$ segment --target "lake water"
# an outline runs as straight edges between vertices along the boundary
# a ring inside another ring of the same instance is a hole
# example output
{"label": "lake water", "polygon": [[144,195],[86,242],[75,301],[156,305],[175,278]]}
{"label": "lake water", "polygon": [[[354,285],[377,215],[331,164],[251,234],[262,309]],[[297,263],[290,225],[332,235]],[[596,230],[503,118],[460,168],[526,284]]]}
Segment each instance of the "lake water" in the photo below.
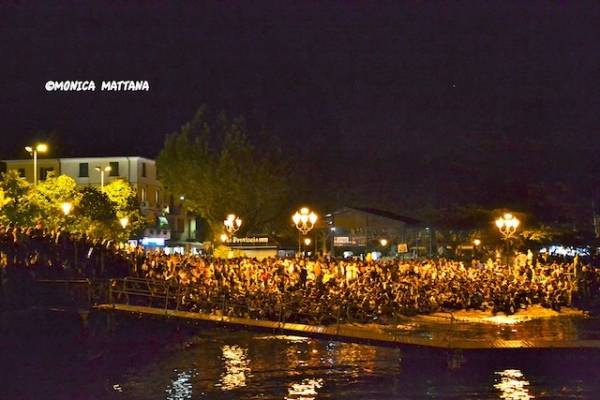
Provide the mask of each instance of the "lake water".
{"label": "lake water", "polygon": [[516,351],[451,354],[437,350],[417,350],[374,346],[268,333],[247,332],[204,325],[176,329],[159,321],[131,320],[122,321],[113,333],[83,333],[72,321],[58,324],[48,319],[32,322],[23,316],[19,329],[3,332],[0,399],[251,399],[460,399],[544,399],[569,398],[596,399],[600,397],[600,369],[597,351]]}

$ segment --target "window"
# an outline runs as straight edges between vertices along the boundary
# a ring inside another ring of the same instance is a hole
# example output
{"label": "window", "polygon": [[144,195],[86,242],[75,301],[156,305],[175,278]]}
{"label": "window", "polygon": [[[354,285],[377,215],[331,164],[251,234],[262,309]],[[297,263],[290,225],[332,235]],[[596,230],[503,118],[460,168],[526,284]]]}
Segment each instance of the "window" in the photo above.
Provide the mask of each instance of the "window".
{"label": "window", "polygon": [[142,187],[141,190],[141,201],[145,202],[147,199],[146,193],[146,189]]}
{"label": "window", "polygon": [[142,169],[141,176],[143,177],[147,177],[146,164],[145,162],[142,162]]}
{"label": "window", "polygon": [[109,165],[111,169],[109,175],[110,176],[120,176],[119,171],[119,162],[109,162]]}
{"label": "window", "polygon": [[24,178],[25,176],[25,169],[23,168],[19,168],[18,171],[19,176]]}
{"label": "window", "polygon": [[46,180],[48,176],[48,174],[54,171],[54,168],[52,167],[46,168],[42,167],[41,169],[40,167],[40,180]]}
{"label": "window", "polygon": [[79,177],[89,177],[89,164],[87,163],[79,163]]}

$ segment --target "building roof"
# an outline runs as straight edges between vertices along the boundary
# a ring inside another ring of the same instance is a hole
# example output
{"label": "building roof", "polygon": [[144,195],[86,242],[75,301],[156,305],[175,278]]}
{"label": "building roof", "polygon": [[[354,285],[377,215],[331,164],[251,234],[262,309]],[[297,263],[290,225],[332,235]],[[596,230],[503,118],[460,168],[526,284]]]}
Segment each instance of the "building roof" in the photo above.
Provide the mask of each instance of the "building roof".
{"label": "building roof", "polygon": [[411,225],[420,224],[421,221],[413,218],[400,215],[388,211],[367,207],[347,207],[334,213],[337,214],[342,213],[348,210],[354,210],[374,215],[381,217],[390,219],[402,222]]}
{"label": "building roof", "polygon": [[[94,156],[72,157],[62,157],[58,158],[54,157],[42,157],[38,156],[38,162],[41,162],[45,160],[62,161],[92,160],[125,159],[139,159],[154,162],[155,160],[148,158],[140,156]],[[7,163],[18,162],[32,162],[32,158],[24,158],[22,159],[4,159],[0,161]]]}

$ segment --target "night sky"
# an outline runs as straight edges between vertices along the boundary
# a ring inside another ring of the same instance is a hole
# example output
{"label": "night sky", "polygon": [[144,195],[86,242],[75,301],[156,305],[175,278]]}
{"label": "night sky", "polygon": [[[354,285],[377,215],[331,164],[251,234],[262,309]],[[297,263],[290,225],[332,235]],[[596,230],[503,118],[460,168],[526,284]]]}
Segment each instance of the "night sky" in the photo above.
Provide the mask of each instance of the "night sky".
{"label": "night sky", "polygon": [[[48,136],[56,156],[121,155],[157,156],[165,137],[190,119],[199,105],[206,104],[212,111],[244,116],[253,135],[262,130],[277,138],[311,184],[313,195],[399,211],[419,205],[444,206],[452,203],[519,206],[530,186],[563,183],[590,204],[600,181],[600,55],[600,7],[598,2],[401,2],[305,2],[252,5],[245,1],[195,4],[175,2],[59,2],[53,5],[9,1],[0,6],[0,82],[1,158],[25,158],[23,146]],[[49,80],[125,80],[149,80],[150,92],[46,92],[43,85]]]}

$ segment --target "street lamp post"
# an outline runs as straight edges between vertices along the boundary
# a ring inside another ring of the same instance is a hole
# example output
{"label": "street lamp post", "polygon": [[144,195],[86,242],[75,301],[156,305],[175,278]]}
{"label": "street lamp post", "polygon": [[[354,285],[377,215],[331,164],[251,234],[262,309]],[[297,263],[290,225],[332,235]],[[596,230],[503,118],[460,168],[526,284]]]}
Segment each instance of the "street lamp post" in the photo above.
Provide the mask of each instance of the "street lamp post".
{"label": "street lamp post", "polygon": [[495,223],[503,237],[506,242],[506,255],[507,253],[506,261],[510,272],[511,270],[509,262],[510,239],[515,233],[520,223],[519,219],[518,219],[509,213],[505,213],[502,217],[496,219]]}
{"label": "street lamp post", "polygon": [[103,188],[104,184],[104,172],[109,172],[111,171],[111,167],[110,166],[107,166],[103,167],[95,167],[95,170],[99,172],[100,172],[101,182],[101,189]]}
{"label": "street lamp post", "polygon": [[305,252],[308,253],[310,244],[311,244],[311,239],[307,237],[307,238],[304,239],[305,248]]}
{"label": "street lamp post", "polygon": [[37,184],[37,156],[38,152],[43,153],[47,152],[48,148],[48,146],[47,145],[43,143],[39,143],[34,146],[27,146],[26,145],[25,150],[31,154],[33,158],[33,176],[34,186],[38,185]]}
{"label": "street lamp post", "polygon": [[309,231],[313,229],[315,224],[318,220],[318,216],[307,207],[303,207],[295,213],[291,218],[299,232],[298,243],[298,252],[301,253],[301,236],[302,234],[306,235]]}
{"label": "street lamp post", "polygon": [[60,207],[64,216],[64,228],[69,229],[70,224],[70,220],[69,216],[71,212],[73,209],[73,204],[69,202],[65,202],[61,203]]}
{"label": "street lamp post", "polygon": [[478,253],[479,247],[481,244],[481,240],[479,239],[474,239],[472,243],[473,243],[473,256],[474,258],[478,258]]}
{"label": "street lamp post", "polygon": [[386,255],[390,253],[387,253],[386,250],[387,250],[386,247],[388,244],[389,243],[387,239],[385,238],[381,238],[380,240],[379,238],[379,243],[381,246],[381,251],[382,257],[385,253]]}

